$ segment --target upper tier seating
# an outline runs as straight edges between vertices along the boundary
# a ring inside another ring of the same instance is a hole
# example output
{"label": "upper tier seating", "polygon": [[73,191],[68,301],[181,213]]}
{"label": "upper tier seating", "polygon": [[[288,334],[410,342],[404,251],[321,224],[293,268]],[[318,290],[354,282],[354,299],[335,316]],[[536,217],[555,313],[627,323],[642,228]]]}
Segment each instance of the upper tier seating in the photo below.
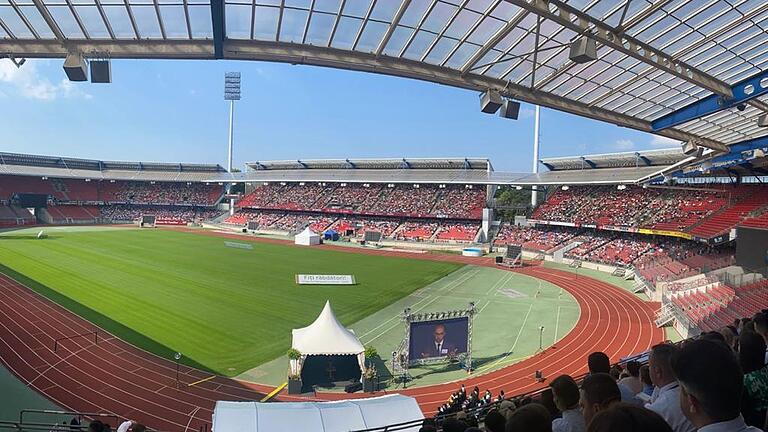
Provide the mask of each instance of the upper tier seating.
{"label": "upper tier seating", "polygon": [[688,232],[699,237],[710,238],[723,233],[735,226],[752,213],[762,209],[768,201],[768,185],[740,185],[736,187],[719,185],[707,185],[703,187],[669,188],[646,188],[629,186],[622,191],[613,186],[598,186],[576,187],[556,191],[534,211],[531,219],[602,226],[643,227],[651,229]]}
{"label": "upper tier seating", "polygon": [[485,191],[483,187],[470,188],[463,185],[449,185],[442,187],[435,185],[409,185],[399,184],[391,186],[380,184],[366,184],[293,183],[291,184],[272,184],[260,185],[240,200],[236,205],[240,208],[271,209],[353,214],[367,216],[432,217],[458,219],[480,219],[485,202]]}

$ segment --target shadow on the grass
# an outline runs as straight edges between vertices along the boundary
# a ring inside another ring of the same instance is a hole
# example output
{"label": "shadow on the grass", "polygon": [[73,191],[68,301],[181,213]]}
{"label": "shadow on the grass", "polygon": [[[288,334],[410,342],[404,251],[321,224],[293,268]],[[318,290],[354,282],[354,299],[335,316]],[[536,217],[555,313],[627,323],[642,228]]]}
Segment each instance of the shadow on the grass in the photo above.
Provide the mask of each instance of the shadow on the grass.
{"label": "shadow on the grass", "polygon": [[[168,360],[172,360],[176,351],[114,320],[107,316],[84,305],[25,275],[18,272],[0,263],[0,273],[4,274],[70,311],[132,345],[145,350]],[[184,356],[179,363],[216,374],[223,374],[222,372],[214,371],[188,357]]]}

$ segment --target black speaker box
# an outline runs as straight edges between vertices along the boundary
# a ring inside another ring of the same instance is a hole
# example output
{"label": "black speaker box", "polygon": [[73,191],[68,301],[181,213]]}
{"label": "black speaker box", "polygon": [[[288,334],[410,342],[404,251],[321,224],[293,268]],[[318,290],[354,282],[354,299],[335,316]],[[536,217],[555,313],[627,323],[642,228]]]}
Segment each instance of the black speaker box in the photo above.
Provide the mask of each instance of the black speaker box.
{"label": "black speaker box", "polygon": [[345,392],[348,393],[353,393],[362,390],[362,386],[363,387],[361,382],[354,382],[356,383],[351,383],[345,386]]}

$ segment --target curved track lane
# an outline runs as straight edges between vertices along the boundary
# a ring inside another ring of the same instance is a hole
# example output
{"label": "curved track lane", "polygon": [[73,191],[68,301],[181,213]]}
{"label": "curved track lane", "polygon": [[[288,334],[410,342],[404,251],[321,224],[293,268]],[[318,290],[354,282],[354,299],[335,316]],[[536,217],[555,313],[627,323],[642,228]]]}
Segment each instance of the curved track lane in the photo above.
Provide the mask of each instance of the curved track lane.
{"label": "curved track lane", "polygon": [[[98,329],[92,324],[5,276],[0,274],[0,361],[27,385],[60,405],[76,411],[106,411],[137,420],[159,430],[170,431],[198,430],[200,426],[210,422],[215,400],[259,400],[271,387],[220,377],[192,386],[186,385],[208,377],[209,373],[184,366],[180,368],[180,386],[176,380],[176,364],[144,351]],[[647,349],[664,338],[663,331],[653,326],[654,307],[617,287],[588,277],[533,265],[516,271],[558,285],[575,297],[581,309],[580,317],[572,331],[554,345],[541,353],[508,367],[462,380],[465,385],[491,389],[495,393],[502,388],[509,395],[542,387],[533,377],[538,369],[550,378],[563,373],[578,374],[586,371],[586,356],[597,349],[606,352],[613,361]],[[401,390],[417,399],[425,413],[432,413],[458,385],[456,382]],[[494,266],[489,259],[468,259],[456,256],[419,255],[371,251],[378,255],[406,255],[413,258],[457,261],[467,264]],[[92,338],[77,338],[59,343],[57,351],[53,351],[54,339],[99,330],[99,340],[95,345]],[[362,394],[319,393],[317,398],[327,400],[367,396]],[[280,400],[308,400],[281,395]]]}

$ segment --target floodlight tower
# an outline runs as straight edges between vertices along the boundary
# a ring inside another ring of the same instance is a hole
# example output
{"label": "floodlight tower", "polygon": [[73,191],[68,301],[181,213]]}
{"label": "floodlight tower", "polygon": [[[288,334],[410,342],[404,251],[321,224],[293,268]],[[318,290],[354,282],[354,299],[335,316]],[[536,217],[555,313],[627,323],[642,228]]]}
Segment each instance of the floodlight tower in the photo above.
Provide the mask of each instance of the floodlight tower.
{"label": "floodlight tower", "polygon": [[[533,159],[533,175],[538,173],[539,146],[540,128],[540,106],[536,104],[535,109],[534,138]],[[536,206],[538,198],[538,187],[534,185],[532,188],[531,201],[531,206],[534,207]]]}
{"label": "floodlight tower", "polygon": [[[234,116],[234,102],[241,99],[241,76],[240,72],[226,72],[225,75],[224,100],[230,101],[229,124],[228,149],[227,170],[230,174],[232,173],[233,155]],[[230,215],[234,214],[234,199],[230,199]],[[227,183],[227,194],[230,194],[232,183]]]}

